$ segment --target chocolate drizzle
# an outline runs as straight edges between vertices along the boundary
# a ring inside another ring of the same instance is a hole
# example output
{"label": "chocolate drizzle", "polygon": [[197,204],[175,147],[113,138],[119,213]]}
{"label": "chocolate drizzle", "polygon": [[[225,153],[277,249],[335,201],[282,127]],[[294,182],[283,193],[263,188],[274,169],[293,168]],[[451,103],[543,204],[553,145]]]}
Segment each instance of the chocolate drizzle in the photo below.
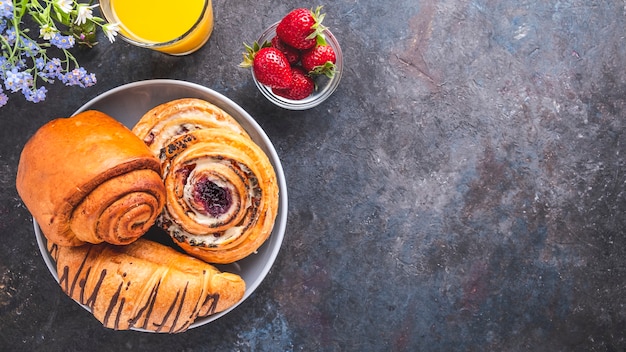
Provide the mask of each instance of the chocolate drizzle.
{"label": "chocolate drizzle", "polygon": [[[80,296],[79,300],[80,302],[84,302],[84,295],[86,282],[86,278],[88,278],[91,270],[91,267],[87,269],[86,273],[85,278],[81,279],[79,283],[80,291]],[[79,275],[76,275],[76,277],[77,279]]]}
{"label": "chocolate drizzle", "polygon": [[[112,245],[87,245],[80,247],[57,247],[57,261],[60,286],[66,294],[89,309],[104,326],[117,330],[135,328],[164,333],[176,333],[184,331],[199,317],[213,314],[224,309],[217,306],[221,296],[212,285],[213,275],[220,275],[214,268],[196,267],[190,263],[179,266],[174,263],[167,264],[161,261],[153,261],[152,271],[139,278],[126,269],[140,260],[152,260],[134,249],[127,251]],[[149,248],[165,255],[180,255],[176,251]],[[187,275],[183,281],[168,281],[170,275]],[[145,246],[154,246],[147,240],[138,240]],[[133,243],[127,247],[141,245]],[[176,257],[181,261],[185,259]],[[162,268],[167,265],[168,269]]]}
{"label": "chocolate drizzle", "polygon": [[115,329],[118,330],[120,325],[119,324],[122,317],[123,309],[124,309],[124,305],[126,301],[123,297],[120,301],[120,306],[116,318],[114,326]]}
{"label": "chocolate drizzle", "polygon": [[[154,286],[150,293],[145,305],[138,310],[137,315],[129,320],[130,326],[136,327],[144,329],[147,329],[150,315],[151,315],[155,304],[157,295],[161,283],[160,279]],[[137,325],[137,322],[143,317],[144,319],[142,325]],[[144,312],[146,313],[144,316]]]}
{"label": "chocolate drizzle", "polygon": [[206,315],[211,315],[215,313],[217,308],[218,303],[220,298],[220,294],[219,293],[216,293],[212,294],[208,294],[205,298],[204,303],[203,301],[203,306],[205,306],[211,302],[209,308],[209,309]]}
{"label": "chocolate drizzle", "polygon": [[[120,283],[116,291],[112,296],[103,319],[103,324],[108,326],[108,322],[113,310],[117,304],[117,302],[120,296],[120,292],[121,292],[123,286],[123,282],[121,283]],[[116,321],[116,322],[113,328],[118,329],[119,315],[121,312],[121,305],[118,311]]]}
{"label": "chocolate drizzle", "polygon": [[93,311],[98,295],[100,288],[105,278],[107,273],[107,269],[103,269],[100,274],[100,277],[96,285],[88,299],[83,303],[87,306]]}
{"label": "chocolate drizzle", "polygon": [[59,282],[64,292],[71,296],[73,296],[74,289],[76,285],[77,280],[79,279],[80,273],[82,271],[89,256],[89,250],[83,259],[78,269],[76,274],[73,278],[71,288],[69,282],[69,267],[67,266],[63,267],[62,275],[59,278]]}
{"label": "chocolate drizzle", "polygon": [[[183,293],[179,304],[178,309],[174,318],[174,321],[172,322],[170,332],[174,332],[173,331],[177,324],[181,314],[182,308],[183,308],[189,284],[189,282],[187,282],[183,291]],[[175,304],[175,302],[172,303]]]}
{"label": "chocolate drizzle", "polygon": [[177,291],[176,294],[169,307],[161,322],[160,323],[154,322],[153,325],[156,329],[155,330],[156,332],[160,332],[164,330],[163,329],[169,317],[176,306],[177,301],[181,291]]}

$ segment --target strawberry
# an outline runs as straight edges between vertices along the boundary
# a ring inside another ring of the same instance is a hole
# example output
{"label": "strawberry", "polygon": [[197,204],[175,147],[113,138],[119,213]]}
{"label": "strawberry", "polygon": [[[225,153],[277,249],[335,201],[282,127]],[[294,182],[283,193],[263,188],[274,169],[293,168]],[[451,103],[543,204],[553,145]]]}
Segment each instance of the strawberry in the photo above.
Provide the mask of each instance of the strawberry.
{"label": "strawberry", "polygon": [[292,74],[290,65],[284,54],[276,48],[271,47],[269,42],[264,43],[261,47],[256,41],[252,47],[244,44],[246,51],[243,62],[240,65],[240,67],[251,67],[256,78],[260,83],[272,88],[289,88],[292,84]]}
{"label": "strawberry", "polygon": [[288,61],[292,66],[296,64],[300,61],[300,51],[284,43],[278,36],[274,36],[271,40],[272,47],[274,47],[282,52],[286,57]]}
{"label": "strawberry", "polygon": [[324,74],[331,78],[334,75],[336,59],[336,55],[334,50],[330,45],[324,44],[322,45],[318,45],[311,49],[304,51],[301,56],[301,62],[304,69],[311,74]]}
{"label": "strawberry", "polygon": [[307,74],[305,70],[298,66],[292,67],[293,82],[292,87],[285,89],[272,89],[273,93],[280,96],[287,98],[287,99],[298,100],[304,99],[312,94],[315,88],[315,84],[312,78]]}
{"label": "strawberry", "polygon": [[320,13],[322,7],[320,6],[314,11],[304,8],[298,8],[293,10],[281,19],[276,29],[277,36],[285,43],[299,50],[303,50],[311,48],[315,46],[320,37],[323,39],[322,33],[325,28],[321,23],[325,15]]}

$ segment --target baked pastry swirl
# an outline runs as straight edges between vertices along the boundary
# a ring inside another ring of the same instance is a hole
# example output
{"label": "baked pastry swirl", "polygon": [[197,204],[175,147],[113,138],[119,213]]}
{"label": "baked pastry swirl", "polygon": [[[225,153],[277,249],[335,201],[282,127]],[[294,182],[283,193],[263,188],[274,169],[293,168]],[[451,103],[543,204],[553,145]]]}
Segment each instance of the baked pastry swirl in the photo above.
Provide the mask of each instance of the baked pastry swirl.
{"label": "baked pastry swirl", "polygon": [[197,99],[180,99],[154,108],[140,120],[133,130],[162,161],[162,176],[166,189],[166,204],[157,222],[174,240],[187,253],[211,263],[231,263],[247,256],[256,251],[270,236],[278,210],[278,189],[275,171],[265,152],[252,140],[235,119],[210,103]]}
{"label": "baked pastry swirl", "polygon": [[243,258],[257,250],[269,236],[273,227],[278,207],[278,189],[274,170],[264,152],[247,138],[238,134],[219,129],[205,129],[186,133],[170,143],[165,148],[165,157],[163,161],[163,174],[167,195],[167,200],[163,212],[157,221],[171,236],[181,248],[192,255],[212,263],[230,263]]}
{"label": "baked pastry swirl", "polygon": [[161,166],[159,161],[139,138],[126,127],[108,115],[97,111],[86,111],[73,117],[56,119],[42,126],[26,144],[21,154],[17,172],[16,187],[21,198],[41,228],[48,241],[65,246],[76,246],[86,243],[97,243],[106,242],[119,245],[131,243],[141,236],[153,225],[165,202],[165,189],[160,176]]}
{"label": "baked pastry swirl", "polygon": [[161,244],[141,238],[131,244],[123,246],[115,246],[104,243],[96,245],[88,244],[76,247],[66,247],[48,243],[48,249],[56,262],[60,286],[65,293],[79,303],[88,307],[93,315],[106,327],[117,330],[137,329],[166,333],[177,333],[187,330],[196,319],[229,309],[241,300],[245,291],[245,283],[239,275],[220,271],[209,264]]}
{"label": "baked pastry swirl", "polygon": [[153,108],[142,116],[142,117],[132,129],[133,133],[140,137],[153,152],[157,156],[163,147],[171,140],[184,133],[195,130],[210,128],[220,128],[233,131],[239,134],[247,136],[247,132],[235,119],[220,108],[202,99],[190,98],[183,98],[164,103]]}

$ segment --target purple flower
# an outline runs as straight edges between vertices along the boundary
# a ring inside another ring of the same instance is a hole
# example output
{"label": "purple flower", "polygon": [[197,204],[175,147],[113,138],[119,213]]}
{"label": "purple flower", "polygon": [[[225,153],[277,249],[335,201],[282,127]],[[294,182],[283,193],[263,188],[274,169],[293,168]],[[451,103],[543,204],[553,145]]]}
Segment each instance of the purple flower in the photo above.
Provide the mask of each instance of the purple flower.
{"label": "purple flower", "polygon": [[13,18],[13,5],[12,1],[0,0],[0,18],[4,18],[11,19]]}
{"label": "purple flower", "polygon": [[[77,24],[88,25],[95,30],[99,25],[110,39],[114,25],[105,27],[104,20],[94,16],[93,9],[100,5],[79,4],[76,0],[44,0],[45,6],[39,1],[22,1],[0,0],[0,43],[3,49],[0,55],[0,107],[7,104],[9,93],[21,92],[28,101],[36,103],[46,99],[48,89],[36,80],[51,84],[59,80],[70,86],[90,87],[97,83],[96,76],[82,68],[70,51],[76,43],[89,45],[94,43],[83,43],[78,36],[61,34],[57,28],[57,23],[65,26]],[[61,53],[61,58],[52,58],[47,55],[48,48]],[[86,42],[91,39],[83,33],[80,37]],[[36,33],[28,26],[38,28]],[[39,34],[37,37],[30,37],[31,33]],[[76,66],[72,71],[69,66]],[[25,17],[31,21],[24,21]]]}
{"label": "purple flower", "polygon": [[89,73],[82,67],[78,67],[64,74],[59,77],[67,86],[78,86],[82,88],[89,87],[95,85],[97,81],[95,74]]}
{"label": "purple flower", "polygon": [[43,70],[45,66],[45,59],[42,57],[37,57],[35,60],[35,65],[38,70]]}
{"label": "purple flower", "polygon": [[47,89],[43,86],[35,90],[29,89],[26,88],[22,90],[23,95],[25,96],[26,100],[31,102],[36,103],[43,101],[46,97]]}
{"label": "purple flower", "polygon": [[70,36],[64,36],[58,33],[54,35],[50,41],[50,43],[60,49],[69,49],[73,47],[75,43],[75,41],[74,37]]}
{"label": "purple flower", "polygon": [[91,73],[84,76],[82,82],[82,87],[84,87],[84,88],[93,86],[97,83],[97,79],[95,74],[93,73]]}
{"label": "purple flower", "polygon": [[20,72],[15,67],[5,72],[5,76],[4,83],[6,90],[13,92],[21,91],[25,85],[24,74]]}
{"label": "purple flower", "polygon": [[50,75],[48,76],[54,77],[61,73],[62,70],[61,65],[61,60],[57,58],[53,58],[53,59],[46,62],[44,67],[42,71]]}
{"label": "purple flower", "polygon": [[19,69],[23,69],[27,67],[27,63],[25,59],[24,58],[20,58],[13,66]]}
{"label": "purple flower", "polygon": [[17,34],[15,29],[13,28],[8,28],[5,32],[5,38],[9,44],[10,45],[14,45],[17,38]]}
{"label": "purple flower", "polygon": [[7,104],[8,100],[8,96],[3,92],[0,92],[0,107],[1,107]]}
{"label": "purple flower", "polygon": [[23,44],[22,48],[24,51],[26,56],[29,57],[33,57],[37,55],[40,50],[40,48],[38,44],[29,38],[25,37],[22,37],[22,44]]}

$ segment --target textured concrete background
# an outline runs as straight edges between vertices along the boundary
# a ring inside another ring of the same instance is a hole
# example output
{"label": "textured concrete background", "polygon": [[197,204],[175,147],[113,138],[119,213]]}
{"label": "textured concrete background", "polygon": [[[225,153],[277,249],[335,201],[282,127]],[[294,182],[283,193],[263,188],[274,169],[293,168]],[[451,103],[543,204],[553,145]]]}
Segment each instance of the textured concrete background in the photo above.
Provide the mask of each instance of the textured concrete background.
{"label": "textured concrete background", "polygon": [[[95,87],[83,90],[52,85],[47,102],[32,105],[15,95],[0,112],[0,344],[6,350],[61,351],[140,351],[144,350],[211,351],[625,351],[626,347],[626,155],[626,1],[399,0],[387,2],[369,0],[316,3],[301,1],[214,1],[217,26],[207,46],[191,56],[176,58],[135,48],[120,41],[78,54],[81,63],[100,79]],[[214,323],[174,336],[109,331],[60,291],[38,254],[30,216],[13,187],[19,154],[28,137],[49,119],[69,115],[89,99],[121,84],[152,78],[174,78],[199,83],[228,96],[255,117],[274,143],[285,168],[289,192],[289,212],[284,244],[274,267],[259,289],[240,307]],[[346,67],[340,87],[327,103],[306,112],[290,112],[273,106],[258,93],[248,72],[238,68],[244,41],[251,42],[265,28],[294,7],[324,5],[327,24],[342,44]]]}

